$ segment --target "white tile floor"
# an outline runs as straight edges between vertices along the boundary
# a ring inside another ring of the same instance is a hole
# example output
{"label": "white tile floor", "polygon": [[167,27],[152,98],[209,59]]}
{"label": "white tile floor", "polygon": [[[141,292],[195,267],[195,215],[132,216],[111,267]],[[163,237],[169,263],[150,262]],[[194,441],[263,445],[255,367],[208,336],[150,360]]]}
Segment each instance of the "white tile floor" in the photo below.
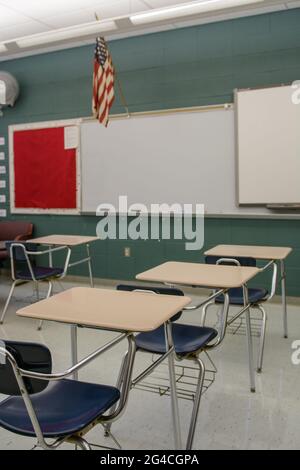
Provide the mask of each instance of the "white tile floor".
{"label": "white tile floor", "polygon": [[[194,449],[298,449],[300,445],[300,366],[292,365],[291,358],[293,341],[300,338],[300,306],[289,306],[289,339],[282,339],[282,319],[280,303],[267,304],[268,318],[267,335],[263,373],[256,376],[256,394],[250,394],[247,363],[246,342],[244,336],[228,334],[222,346],[211,354],[217,366],[218,371],[215,382],[204,396],[201,404],[194,444]],[[133,389],[125,414],[113,427],[113,432],[122,445],[123,449],[170,449],[173,445],[169,398],[156,395]],[[31,286],[19,286],[7,314],[5,325],[0,327],[0,338],[35,341],[47,344],[53,353],[54,371],[61,371],[70,365],[70,335],[68,326],[45,322],[42,332],[37,332],[37,322],[16,317],[15,311],[33,299]],[[125,344],[121,344],[82,371],[79,377],[84,380],[114,384]],[[88,330],[79,330],[79,346],[80,356],[86,355],[115,335],[111,333]],[[0,428],[0,449],[30,449],[35,442],[31,439],[14,435]],[[180,400],[180,411],[183,435],[186,435],[191,409],[191,402]],[[110,439],[103,437],[102,427],[96,427],[89,435],[88,440],[99,444],[112,445]],[[0,309],[2,309],[9,287],[8,281],[2,279],[0,289]],[[136,370],[143,366],[147,360],[145,355],[138,355],[136,363]],[[197,313],[186,313],[184,320],[190,322],[197,321]],[[255,353],[258,339],[254,338]],[[68,288],[72,285],[64,282],[64,287]]]}

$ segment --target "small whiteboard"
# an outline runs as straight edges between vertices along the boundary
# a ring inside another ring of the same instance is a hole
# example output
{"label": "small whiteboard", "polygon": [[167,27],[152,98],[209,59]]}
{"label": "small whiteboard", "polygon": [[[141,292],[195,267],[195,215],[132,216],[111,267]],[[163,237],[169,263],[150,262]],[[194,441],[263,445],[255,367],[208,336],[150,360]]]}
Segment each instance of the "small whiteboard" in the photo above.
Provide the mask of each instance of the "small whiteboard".
{"label": "small whiteboard", "polygon": [[239,204],[300,204],[300,104],[293,103],[293,96],[296,90],[290,86],[280,86],[262,89],[244,90],[237,91],[235,96],[238,161],[238,182]]}

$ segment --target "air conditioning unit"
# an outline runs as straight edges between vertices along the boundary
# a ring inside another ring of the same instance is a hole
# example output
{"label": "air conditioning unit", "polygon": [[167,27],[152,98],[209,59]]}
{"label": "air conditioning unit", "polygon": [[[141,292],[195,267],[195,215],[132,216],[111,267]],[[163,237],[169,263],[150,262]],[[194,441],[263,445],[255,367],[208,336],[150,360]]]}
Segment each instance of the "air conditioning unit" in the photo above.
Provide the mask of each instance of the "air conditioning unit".
{"label": "air conditioning unit", "polygon": [[10,106],[10,107],[14,106],[15,102],[19,95],[19,85],[17,81],[14,76],[7,72],[0,71],[0,115],[3,115],[2,111],[1,111],[3,107]]}

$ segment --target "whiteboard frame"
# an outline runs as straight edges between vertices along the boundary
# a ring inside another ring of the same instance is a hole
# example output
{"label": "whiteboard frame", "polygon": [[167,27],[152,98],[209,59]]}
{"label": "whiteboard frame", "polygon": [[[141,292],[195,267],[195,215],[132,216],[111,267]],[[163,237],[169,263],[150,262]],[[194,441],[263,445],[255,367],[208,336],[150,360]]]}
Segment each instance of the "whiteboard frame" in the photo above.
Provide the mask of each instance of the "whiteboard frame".
{"label": "whiteboard frame", "polygon": [[[118,121],[127,120],[131,118],[138,118],[157,117],[180,114],[193,113],[207,113],[215,111],[225,111],[223,112],[231,111],[235,112],[235,107],[234,102],[230,101],[228,102],[210,105],[175,108],[170,108],[137,112],[114,114],[109,117],[110,121]],[[261,216],[268,215],[262,213],[258,214],[254,212],[249,212],[249,214],[241,214],[234,212],[231,213],[227,212],[221,213],[205,212],[205,217],[228,218],[235,218],[244,217],[255,218]],[[91,122],[97,122],[97,119],[92,116],[82,117],[82,125]],[[81,214],[84,215],[95,215],[95,212],[83,209],[83,200]],[[116,215],[122,215],[118,211]],[[127,213],[128,217],[129,213]],[[83,191],[82,196],[83,198]]]}
{"label": "whiteboard frame", "polygon": [[[80,140],[80,127],[82,120],[81,118],[78,119],[59,120],[51,121],[46,121],[14,125],[10,125],[8,129],[9,139],[9,183],[10,205],[10,210],[11,214],[28,214],[41,215],[45,214],[50,215],[81,215],[81,163]],[[44,129],[63,127],[68,126],[78,126],[78,146],[76,150],[76,209],[50,209],[28,208],[15,208],[15,184],[14,161],[14,154],[13,137],[15,131],[27,130]]]}

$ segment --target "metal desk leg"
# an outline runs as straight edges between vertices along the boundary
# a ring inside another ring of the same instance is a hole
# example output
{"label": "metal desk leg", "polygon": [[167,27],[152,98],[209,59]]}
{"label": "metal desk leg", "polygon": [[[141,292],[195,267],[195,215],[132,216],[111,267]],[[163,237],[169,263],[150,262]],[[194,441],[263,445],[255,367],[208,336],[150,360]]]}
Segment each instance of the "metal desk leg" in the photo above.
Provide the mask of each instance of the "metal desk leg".
{"label": "metal desk leg", "polygon": [[[253,352],[252,334],[251,329],[250,308],[248,308],[245,312],[246,327],[247,339],[248,352],[249,362],[249,370],[250,384],[250,388],[251,392],[255,392],[255,375],[254,371]],[[244,284],[243,288],[244,302],[244,306],[248,305],[249,304],[248,295],[248,289]]]}
{"label": "metal desk leg", "polygon": [[194,399],[194,404],[192,413],[190,426],[186,446],[186,450],[191,450],[193,445],[194,436],[196,427],[200,403],[202,395],[203,386],[205,375],[205,366],[199,357],[194,359],[199,368],[199,372],[196,391]]}
{"label": "metal desk leg", "polygon": [[[78,362],[78,358],[77,339],[77,325],[71,325],[71,355],[72,365],[74,365]],[[73,378],[74,380],[78,380],[78,371],[75,371],[73,374]]]}
{"label": "metal desk leg", "polygon": [[[49,251],[49,267],[53,267],[53,258],[52,254],[53,255],[51,251]],[[51,250],[53,246],[51,245],[49,245],[50,250]]]}
{"label": "metal desk leg", "polygon": [[[170,391],[172,411],[172,415],[174,431],[175,449],[179,450],[183,448],[182,443],[179,412],[177,392],[175,371],[174,360],[175,353],[173,350],[173,353],[168,356],[169,375],[170,381]],[[166,346],[168,350],[173,347],[172,331],[172,327],[170,322],[166,322],[165,326]]]}
{"label": "metal desk leg", "polygon": [[93,289],[94,285],[92,270],[91,261],[91,260],[89,244],[86,245],[88,260],[89,275],[90,279],[90,284]]}
{"label": "metal desk leg", "polygon": [[284,338],[288,338],[288,327],[287,314],[286,293],[286,280],[285,265],[284,260],[280,260],[281,276],[281,294],[282,298],[283,316],[283,322]]}

